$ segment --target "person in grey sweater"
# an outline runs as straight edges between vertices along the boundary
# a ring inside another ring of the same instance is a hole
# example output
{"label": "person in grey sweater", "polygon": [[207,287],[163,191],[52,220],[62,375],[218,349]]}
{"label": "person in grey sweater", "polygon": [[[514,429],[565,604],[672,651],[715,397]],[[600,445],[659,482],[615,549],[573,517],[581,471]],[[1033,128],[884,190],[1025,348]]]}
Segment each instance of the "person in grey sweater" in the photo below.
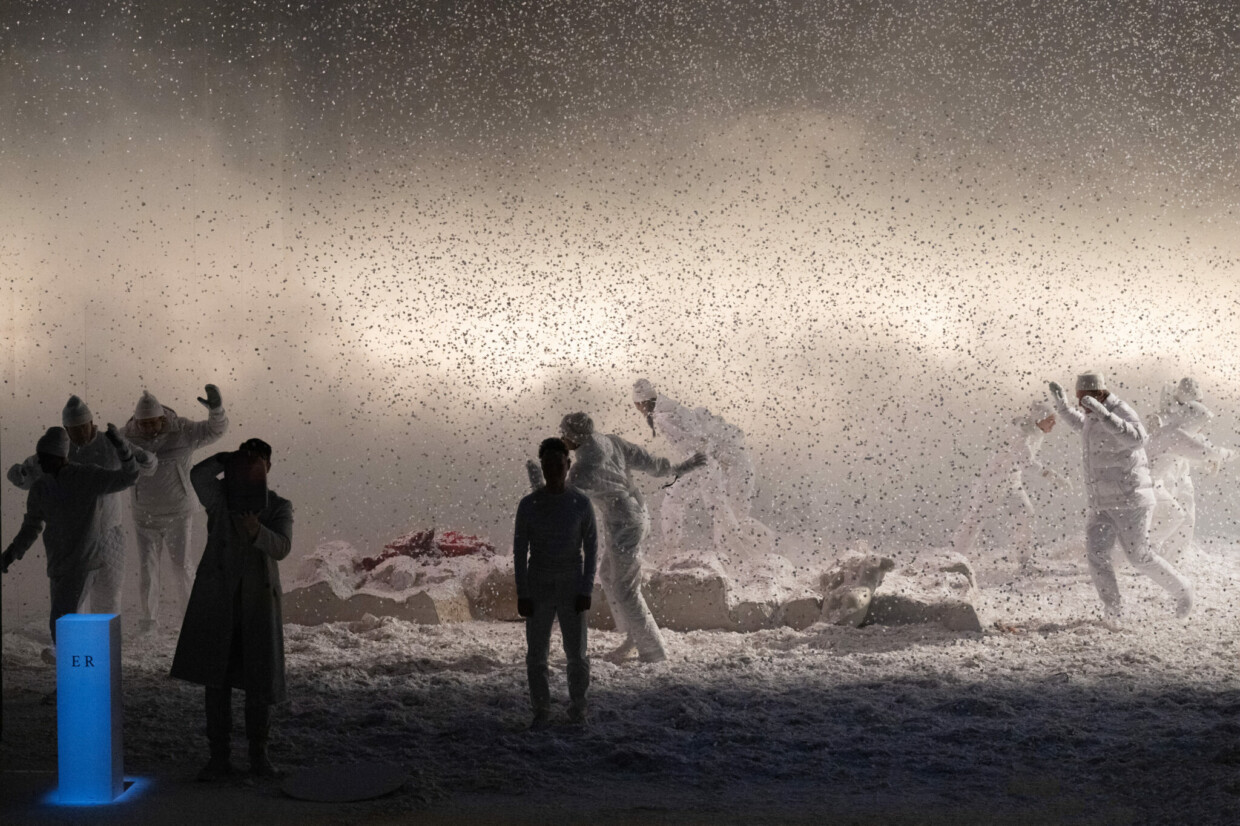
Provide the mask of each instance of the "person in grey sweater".
{"label": "person in grey sweater", "polygon": [[585,722],[590,679],[586,614],[590,607],[597,564],[597,530],[592,504],[586,495],[566,484],[571,461],[568,446],[559,438],[549,438],[540,443],[539,456],[545,484],[519,501],[514,530],[514,561],[518,613],[526,619],[527,671],[533,717],[532,728],[543,728],[550,722],[550,692],[548,678],[548,658],[553,620],[559,619],[566,660],[570,699],[569,720]]}
{"label": "person in grey sweater", "polygon": [[13,562],[22,559],[42,533],[47,560],[51,605],[49,625],[53,642],[56,636],[55,622],[63,615],[77,612],[93,579],[105,565],[106,549],[100,539],[106,496],[133,486],[138,476],[138,468],[133,453],[114,425],[109,424],[105,436],[114,448],[120,464],[119,468],[111,470],[73,462],[68,459],[70,443],[69,434],[61,427],[50,428],[38,441],[36,449],[41,475],[29,490],[26,512],[21,529],[0,558],[0,572],[7,573]]}
{"label": "person in grey sweater", "polygon": [[[125,541],[122,517],[122,504],[125,497],[124,492],[107,494],[100,499],[96,538],[101,564],[92,577],[85,593],[93,613],[121,613],[125,570]],[[114,445],[95,424],[91,410],[80,397],[72,395],[62,410],[62,424],[70,442],[68,462],[111,470],[119,469],[121,463]],[[39,457],[33,454],[23,462],[10,467],[7,475],[10,482],[23,491],[29,492],[42,474]],[[140,477],[156,472],[158,461],[154,455],[129,442],[129,448],[135,459]]]}

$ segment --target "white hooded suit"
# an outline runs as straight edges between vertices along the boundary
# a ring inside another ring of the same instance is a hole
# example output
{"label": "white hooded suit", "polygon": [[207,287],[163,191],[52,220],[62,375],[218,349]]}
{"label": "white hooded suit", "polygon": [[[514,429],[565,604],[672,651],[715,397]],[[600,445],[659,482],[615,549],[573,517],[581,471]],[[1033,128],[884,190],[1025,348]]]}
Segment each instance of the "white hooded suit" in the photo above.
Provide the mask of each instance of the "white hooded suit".
{"label": "white hooded suit", "polygon": [[1121,601],[1110,553],[1117,540],[1133,566],[1169,592],[1177,601],[1177,613],[1185,617],[1192,608],[1192,589],[1170,565],[1152,550],[1149,540],[1149,530],[1155,498],[1145,450],[1149,435],[1133,408],[1112,393],[1102,404],[1088,396],[1082,401],[1088,412],[1067,405],[1060,392],[1056,397],[1056,405],[1065,422],[1082,434],[1083,461],[1088,503],[1087,525],[1087,558],[1093,582],[1102,600],[1107,617],[1117,620],[1121,614]]}
{"label": "white hooded suit", "polygon": [[1205,468],[1216,469],[1232,457],[1232,451],[1214,446],[1200,431],[1214,415],[1198,401],[1181,402],[1173,400],[1165,404],[1157,419],[1161,423],[1152,434],[1147,448],[1154,485],[1155,506],[1151,531],[1151,543],[1158,555],[1174,559],[1187,550],[1192,542],[1196,516],[1195,489],[1191,474],[1194,469]]}
{"label": "white hooded suit", "polygon": [[640,379],[634,386],[634,401],[654,399],[655,404],[649,418],[657,433],[678,451],[687,456],[697,452],[706,453],[707,461],[703,468],[677,481],[665,490],[660,513],[660,527],[665,547],[678,550],[684,549],[685,517],[693,503],[699,501],[711,515],[712,541],[717,550],[754,553],[756,544],[768,552],[772,533],[766,526],[751,517],[755,483],[753,467],[745,445],[743,431],[711,413],[704,407],[690,408],[661,393],[657,393],[649,382]]}
{"label": "white hooded suit", "polygon": [[141,623],[148,628],[153,626],[160,596],[161,548],[166,550],[168,558],[167,574],[178,606],[183,608],[188,601],[195,562],[190,557],[193,515],[200,508],[190,480],[194,451],[218,441],[228,430],[228,419],[222,405],[211,409],[205,421],[194,421],[177,415],[173,409],[163,406],[162,410],[167,423],[163,431],[154,437],[145,437],[138,428],[134,417],[125,426],[124,434],[131,443],[152,453],[159,459],[156,471],[139,479],[133,493],[133,508],[140,561]]}
{"label": "white hooded suit", "polygon": [[643,661],[659,661],[666,658],[664,639],[641,593],[641,565],[640,546],[649,529],[650,519],[644,500],[632,478],[634,469],[658,477],[670,475],[676,471],[667,459],[657,457],[617,436],[592,433],[572,436],[578,445],[567,483],[586,494],[597,510],[606,535],[606,549],[599,563],[599,579],[603,586],[617,627],[636,647]]}

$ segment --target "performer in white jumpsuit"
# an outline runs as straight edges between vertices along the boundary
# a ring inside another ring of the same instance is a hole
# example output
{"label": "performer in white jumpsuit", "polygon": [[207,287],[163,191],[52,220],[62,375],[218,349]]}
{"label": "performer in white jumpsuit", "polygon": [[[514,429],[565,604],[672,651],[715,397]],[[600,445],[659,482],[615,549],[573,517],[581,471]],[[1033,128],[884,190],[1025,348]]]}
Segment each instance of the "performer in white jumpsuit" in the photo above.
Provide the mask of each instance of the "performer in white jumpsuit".
{"label": "performer in white jumpsuit", "polygon": [[657,662],[666,659],[665,642],[641,592],[641,543],[649,528],[650,520],[643,498],[632,478],[632,471],[638,470],[657,477],[685,474],[705,464],[706,458],[700,452],[675,467],[666,459],[657,457],[617,436],[595,434],[592,420],[583,412],[566,415],[561,423],[561,436],[577,456],[568,475],[568,483],[587,495],[598,512],[606,534],[606,549],[599,563],[599,575],[618,630],[626,635],[625,642],[608,658],[617,661],[627,658],[635,647],[643,662]]}
{"label": "performer in white jumpsuit", "polygon": [[974,484],[968,506],[953,538],[953,547],[956,552],[968,555],[973,551],[986,520],[1009,516],[1011,520],[1011,538],[1020,556],[1021,564],[1027,564],[1032,556],[1035,511],[1024,483],[1024,470],[1032,468],[1064,485],[1069,485],[1068,480],[1053,470],[1044,466],[1037,457],[1046,436],[1055,425],[1054,409],[1046,402],[1038,400],[1032,403],[1027,413],[1013,419],[1004,434],[1002,445],[993,453]]}
{"label": "performer in white jumpsuit", "polygon": [[670,445],[686,456],[700,451],[708,457],[705,468],[666,488],[661,506],[660,525],[664,546],[673,550],[685,550],[685,516],[692,504],[699,500],[711,517],[712,540],[715,550],[748,556],[770,551],[773,539],[771,530],[750,515],[755,485],[753,467],[746,448],[742,431],[702,407],[689,408],[661,393],[645,378],[634,383],[632,397],[634,404],[656,435],[662,435]]}
{"label": "performer in white jumpsuit", "polygon": [[[92,613],[120,613],[125,572],[125,545],[122,518],[122,492],[111,492],[100,497],[97,514],[98,522],[93,532],[96,548],[92,556],[99,563],[85,591]],[[62,410],[62,424],[70,439],[68,462],[107,470],[117,470],[122,466],[117,449],[94,424],[92,412],[82,399],[73,394]],[[30,456],[23,462],[10,467],[6,477],[19,489],[29,491],[42,475],[37,456]],[[140,448],[130,445],[139,474],[147,475],[157,470],[157,457]]]}
{"label": "performer in white jumpsuit", "polygon": [[206,385],[206,397],[198,399],[209,411],[206,421],[194,421],[177,415],[173,409],[161,405],[153,395],[144,391],[124,429],[125,436],[133,444],[155,454],[159,464],[155,473],[141,477],[134,489],[133,508],[139,551],[141,616],[138,627],[145,633],[154,629],[160,600],[161,551],[166,552],[167,564],[164,569],[176,603],[176,615],[181,616],[188,599],[196,561],[190,558],[193,515],[200,508],[189,479],[195,450],[218,441],[226,432],[229,423],[216,385]]}
{"label": "performer in white jumpsuit", "polygon": [[1195,489],[1191,474],[1192,470],[1203,469],[1215,474],[1233,455],[1233,451],[1214,446],[1201,431],[1214,414],[1202,404],[1199,386],[1195,380],[1186,377],[1172,390],[1165,392],[1160,410],[1153,418],[1156,424],[1147,447],[1156,501],[1151,532],[1151,544],[1157,554],[1175,562],[1191,546],[1195,525]]}
{"label": "performer in white jumpsuit", "polygon": [[1155,497],[1144,448],[1149,436],[1134,409],[1106,389],[1102,374],[1086,373],[1078,376],[1076,387],[1079,408],[1068,407],[1062,387],[1055,383],[1049,385],[1059,413],[1068,425],[1081,432],[1085,478],[1088,497],[1087,533],[1087,558],[1092,579],[1104,605],[1105,619],[1114,624],[1122,619],[1121,600],[1110,553],[1117,539],[1132,565],[1170,593],[1176,601],[1176,616],[1186,618],[1194,606],[1191,586],[1150,547],[1149,532]]}

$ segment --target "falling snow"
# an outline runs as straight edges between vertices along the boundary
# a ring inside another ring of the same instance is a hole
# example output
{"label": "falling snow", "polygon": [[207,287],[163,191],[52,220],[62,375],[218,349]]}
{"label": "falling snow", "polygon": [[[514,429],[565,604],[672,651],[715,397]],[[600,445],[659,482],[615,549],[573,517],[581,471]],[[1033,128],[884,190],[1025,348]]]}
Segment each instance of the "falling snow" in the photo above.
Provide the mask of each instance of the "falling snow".
{"label": "falling snow", "polygon": [[[24,458],[73,392],[87,399],[99,423],[127,421],[143,389],[186,411],[208,381],[220,386],[232,425],[224,444],[259,436],[274,445],[271,485],[297,509],[290,572],[324,542],[345,542],[370,558],[407,531],[440,524],[491,540],[503,558],[529,459],[566,412],[587,410],[601,429],[670,456],[628,398],[637,377],[742,429],[756,470],[754,516],[798,549],[795,578],[861,544],[893,557],[948,545],[975,480],[1012,420],[1054,382],[1094,369],[1144,418],[1156,411],[1163,386],[1188,375],[1201,382],[1215,445],[1240,445],[1239,240],[1240,12],[1224,2],[945,0],[686,2],[354,2],[51,3],[11,0],[0,13],[0,297],[1,444],[5,467]],[[1095,624],[1099,606],[1084,574],[1080,441],[1057,427],[1040,456],[1077,485],[1030,479],[1042,566],[1034,576],[1010,568],[1002,524],[989,526],[976,550],[984,633],[870,627],[671,633],[672,662],[656,668],[597,666],[593,729],[526,736],[520,634],[512,623],[413,626],[393,619],[289,628],[290,706],[280,712],[281,758],[296,766],[321,755],[397,757],[414,767],[419,786],[378,815],[540,790],[569,807],[568,771],[578,765],[634,807],[648,784],[678,813],[707,790],[723,812],[854,812],[915,818],[918,805],[1015,817],[1031,798],[1048,819],[1086,819],[1094,808],[1213,823],[1235,801],[1235,570],[1240,549],[1234,462],[1217,475],[1196,474],[1199,545],[1186,570],[1200,594],[1190,622],[1177,623],[1142,579],[1120,583],[1139,597],[1136,627],[1116,635]],[[198,695],[162,679],[173,640],[165,636],[126,649],[131,762],[193,771]],[[5,700],[33,710],[51,675],[37,666],[48,602],[38,548],[3,579]],[[21,523],[25,495],[3,485],[4,543]],[[126,609],[137,605],[137,556],[131,527]],[[667,559],[657,528],[647,544],[652,568]],[[589,791],[580,811],[603,812],[603,790]],[[652,514],[660,512],[659,482],[643,479]]]}

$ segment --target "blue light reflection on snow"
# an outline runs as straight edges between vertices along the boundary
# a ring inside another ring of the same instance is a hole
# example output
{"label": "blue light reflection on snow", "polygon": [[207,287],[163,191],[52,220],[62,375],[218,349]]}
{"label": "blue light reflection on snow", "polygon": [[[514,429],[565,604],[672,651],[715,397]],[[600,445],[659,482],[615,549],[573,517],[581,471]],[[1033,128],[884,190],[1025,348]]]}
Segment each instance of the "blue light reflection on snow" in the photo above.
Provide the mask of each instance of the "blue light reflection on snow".
{"label": "blue light reflection on snow", "polygon": [[127,777],[124,781],[124,788],[120,795],[110,801],[83,801],[62,793],[61,789],[57,788],[53,789],[43,796],[41,801],[43,805],[51,807],[69,807],[76,808],[102,806],[119,806],[132,804],[147,793],[153,786],[153,782],[150,778],[134,777]]}

